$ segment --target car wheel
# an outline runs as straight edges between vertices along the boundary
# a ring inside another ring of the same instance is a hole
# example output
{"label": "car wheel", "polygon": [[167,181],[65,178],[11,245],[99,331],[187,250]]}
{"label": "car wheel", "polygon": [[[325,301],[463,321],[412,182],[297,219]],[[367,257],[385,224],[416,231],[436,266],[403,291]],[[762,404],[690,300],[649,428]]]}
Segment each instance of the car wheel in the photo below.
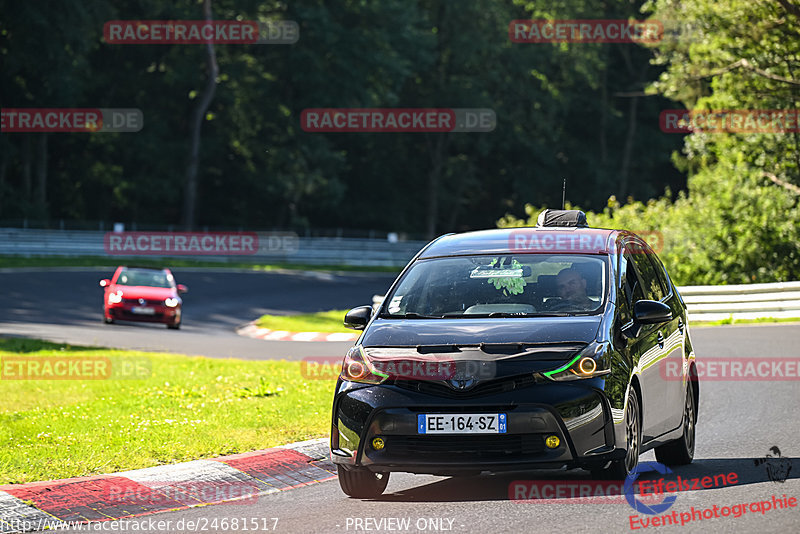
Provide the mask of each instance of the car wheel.
{"label": "car wheel", "polygon": [[623,480],[638,467],[638,459],[640,454],[641,436],[641,425],[638,398],[635,391],[631,388],[628,398],[628,408],[626,412],[625,428],[626,430],[626,454],[624,458],[611,461],[610,465],[603,469],[592,470],[593,477],[603,479]]}
{"label": "car wheel", "polygon": [[690,464],[693,460],[695,445],[695,427],[696,420],[692,382],[689,382],[687,387],[686,398],[684,405],[683,426],[683,435],[679,439],[655,448],[655,453],[657,461],[665,465],[670,466],[683,465]]}
{"label": "car wheel", "polygon": [[176,330],[180,329],[181,323],[182,322],[176,322],[178,323],[168,324],[167,323],[167,328]]}
{"label": "car wheel", "polygon": [[105,317],[104,316],[103,321],[106,324],[112,324],[114,323],[114,319],[113,318]]}
{"label": "car wheel", "polygon": [[358,498],[374,498],[380,496],[388,485],[389,473],[375,473],[363,468],[354,468],[348,469],[338,464],[337,469],[339,483],[344,493],[351,497]]}

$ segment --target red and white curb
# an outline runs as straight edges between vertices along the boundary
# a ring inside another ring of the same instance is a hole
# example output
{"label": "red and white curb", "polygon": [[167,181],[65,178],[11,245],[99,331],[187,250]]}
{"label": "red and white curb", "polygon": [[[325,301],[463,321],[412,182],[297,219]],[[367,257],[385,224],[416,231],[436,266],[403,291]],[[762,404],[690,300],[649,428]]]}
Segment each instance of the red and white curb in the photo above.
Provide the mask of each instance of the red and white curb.
{"label": "red and white curb", "polygon": [[108,521],[219,503],[250,504],[260,496],[320,482],[335,478],[335,466],[330,462],[327,439],[322,438],[269,449],[179,464],[161,466],[106,475],[15,485],[0,486],[0,533],[32,531],[62,522],[81,522]]}
{"label": "red and white curb", "polygon": [[342,333],[299,332],[272,330],[256,326],[254,322],[248,324],[236,330],[237,334],[248,337],[266,340],[295,341],[335,341],[339,342],[350,341],[354,341],[358,339],[358,334]]}

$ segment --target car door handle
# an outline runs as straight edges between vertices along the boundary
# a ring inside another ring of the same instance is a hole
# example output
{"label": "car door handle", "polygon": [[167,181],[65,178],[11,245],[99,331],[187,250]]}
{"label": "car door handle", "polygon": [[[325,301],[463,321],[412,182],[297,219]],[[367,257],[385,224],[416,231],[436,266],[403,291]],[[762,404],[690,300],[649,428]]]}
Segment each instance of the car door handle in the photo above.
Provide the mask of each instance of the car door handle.
{"label": "car door handle", "polygon": [[664,343],[664,338],[661,332],[658,332],[657,343],[658,341],[659,348],[663,348],[662,349],[664,348],[665,341]]}
{"label": "car door handle", "polygon": [[679,318],[678,323],[678,328],[681,334],[685,333],[684,332],[684,325],[683,321]]}

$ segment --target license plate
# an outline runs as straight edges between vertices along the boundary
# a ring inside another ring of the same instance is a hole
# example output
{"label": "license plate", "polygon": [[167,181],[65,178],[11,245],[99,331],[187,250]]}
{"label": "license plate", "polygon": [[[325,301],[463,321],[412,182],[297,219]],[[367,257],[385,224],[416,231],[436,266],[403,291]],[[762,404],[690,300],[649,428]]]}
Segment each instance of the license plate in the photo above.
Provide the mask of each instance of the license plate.
{"label": "license plate", "polygon": [[155,313],[155,309],[151,307],[132,307],[131,312],[135,314],[150,315],[154,315]]}
{"label": "license plate", "polygon": [[507,421],[506,414],[418,414],[418,434],[490,434],[507,432]]}

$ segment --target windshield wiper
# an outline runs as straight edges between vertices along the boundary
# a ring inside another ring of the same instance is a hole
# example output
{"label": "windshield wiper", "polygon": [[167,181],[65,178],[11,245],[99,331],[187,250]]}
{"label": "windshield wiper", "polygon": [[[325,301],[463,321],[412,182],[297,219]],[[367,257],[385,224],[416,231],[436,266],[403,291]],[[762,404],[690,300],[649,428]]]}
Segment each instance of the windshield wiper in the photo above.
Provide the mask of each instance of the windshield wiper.
{"label": "windshield wiper", "polygon": [[414,312],[409,312],[404,314],[382,314],[381,317],[384,318],[409,319],[440,319],[445,317],[441,315],[435,316],[428,315],[424,315]]}
{"label": "windshield wiper", "polygon": [[477,318],[499,318],[540,317],[561,317],[574,316],[574,313],[564,312],[490,312],[492,313],[461,314],[447,314],[443,317],[450,319],[451,318],[462,318],[466,319]]}

